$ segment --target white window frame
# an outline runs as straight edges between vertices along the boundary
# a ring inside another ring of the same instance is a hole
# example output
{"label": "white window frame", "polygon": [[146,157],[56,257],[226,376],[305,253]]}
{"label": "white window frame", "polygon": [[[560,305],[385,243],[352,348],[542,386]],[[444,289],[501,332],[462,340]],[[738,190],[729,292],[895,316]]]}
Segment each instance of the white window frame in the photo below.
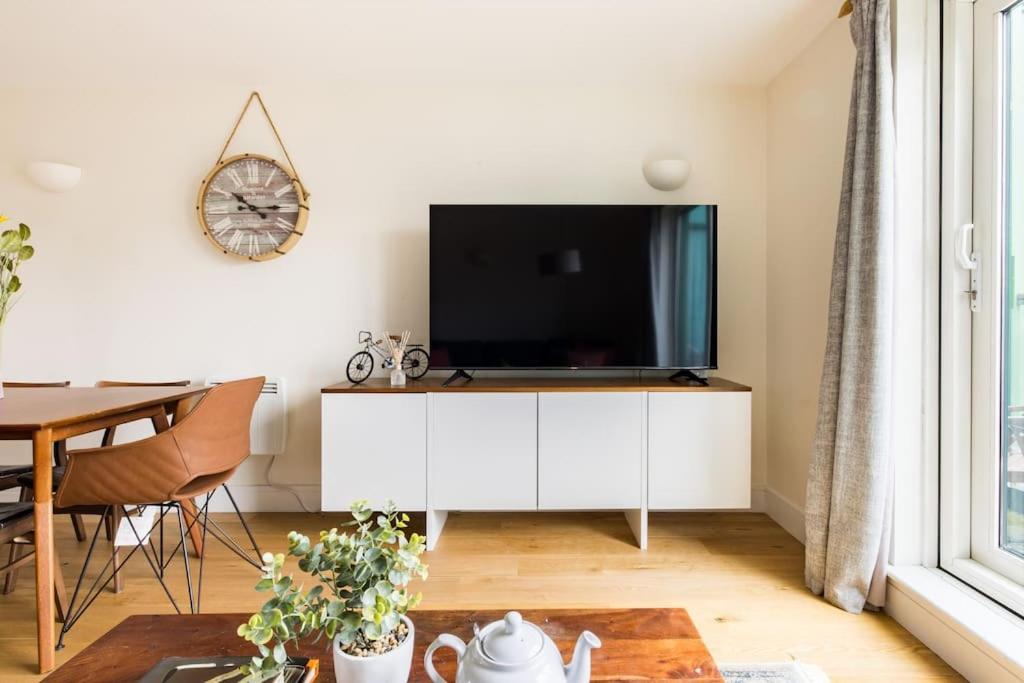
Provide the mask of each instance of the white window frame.
{"label": "white window frame", "polygon": [[[1001,377],[1001,312],[1002,278],[1000,184],[992,172],[1000,167],[1002,132],[1000,128],[1001,76],[995,72],[1003,46],[997,14],[1017,0],[981,0],[949,3],[945,17],[943,107],[943,236],[941,290],[942,331],[941,392],[940,536],[939,566],[1020,614],[1024,614],[1024,586],[1009,577],[1024,579],[1023,562],[999,548],[998,477],[1001,425],[1001,382],[973,382],[976,372],[978,378]],[[979,255],[976,275],[979,292],[978,310],[971,314],[967,291],[972,289],[971,276],[958,259],[963,225],[974,224],[972,249]]]}
{"label": "white window frame", "polygon": [[[968,460],[956,461],[946,456],[958,449],[969,454],[970,364],[957,361],[957,343],[970,351],[970,337],[958,340],[947,322],[957,315],[970,315],[963,301],[950,296],[964,289],[963,270],[955,278],[953,242],[958,226],[972,219],[971,152],[954,142],[973,129],[971,97],[953,98],[953,93],[971,92],[972,63],[956,59],[954,48],[963,50],[964,40],[953,40],[966,26],[955,17],[974,14],[971,0],[892,0],[896,137],[896,298],[897,342],[894,349],[894,417],[893,451],[896,469],[892,546],[885,611],[969,680],[1002,681],[1024,680],[1024,620],[939,567],[939,556],[955,544],[953,535],[938,530],[947,528],[958,509],[970,504],[969,490],[958,501],[951,490],[940,492],[940,478],[947,482]],[[973,23],[967,25],[967,50],[973,49]],[[953,181],[968,179],[966,189]],[[955,390],[958,380],[966,394]]]}

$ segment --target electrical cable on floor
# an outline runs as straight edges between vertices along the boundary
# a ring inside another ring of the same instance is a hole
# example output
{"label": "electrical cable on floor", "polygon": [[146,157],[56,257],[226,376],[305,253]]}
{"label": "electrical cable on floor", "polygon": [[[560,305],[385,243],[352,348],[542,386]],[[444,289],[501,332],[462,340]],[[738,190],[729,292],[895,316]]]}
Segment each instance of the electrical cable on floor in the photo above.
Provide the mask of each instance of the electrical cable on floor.
{"label": "electrical cable on floor", "polygon": [[313,515],[315,512],[307,507],[299,493],[293,488],[287,485],[273,483],[271,479],[271,470],[276,459],[277,455],[272,455],[269,460],[265,473],[265,478],[267,485],[274,489],[285,491],[293,495],[305,512]]}

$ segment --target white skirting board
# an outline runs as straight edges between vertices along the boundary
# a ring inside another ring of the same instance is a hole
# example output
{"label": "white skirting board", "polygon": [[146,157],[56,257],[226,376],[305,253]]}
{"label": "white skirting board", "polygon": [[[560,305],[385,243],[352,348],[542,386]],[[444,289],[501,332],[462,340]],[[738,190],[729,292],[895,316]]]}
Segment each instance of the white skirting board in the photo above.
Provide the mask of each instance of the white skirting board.
{"label": "white skirting board", "polygon": [[[229,482],[228,486],[240,509],[244,512],[301,512],[302,508],[293,495],[286,490],[262,484],[233,484]],[[320,510],[321,490],[320,485],[289,485],[303,500],[310,510]],[[229,499],[222,489],[218,489],[210,503],[210,512],[233,512]],[[202,501],[196,501],[201,505]]]}
{"label": "white skirting board", "polygon": [[764,492],[762,510],[774,521],[801,543],[805,543],[805,517],[804,510],[786,497],[769,487],[765,487]]}
{"label": "white skirting board", "polygon": [[754,483],[751,486],[750,509],[751,512],[765,512],[765,493],[766,485]]}

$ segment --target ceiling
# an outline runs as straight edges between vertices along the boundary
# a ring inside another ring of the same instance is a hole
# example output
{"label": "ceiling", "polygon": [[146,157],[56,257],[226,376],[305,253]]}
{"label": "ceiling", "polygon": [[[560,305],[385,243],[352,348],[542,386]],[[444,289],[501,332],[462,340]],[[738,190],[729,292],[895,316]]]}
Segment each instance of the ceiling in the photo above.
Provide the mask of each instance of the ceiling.
{"label": "ceiling", "polygon": [[159,3],[134,0],[57,0],[33,3],[4,0],[0,9],[6,68],[0,71],[0,84],[23,86],[85,85],[139,87],[177,81],[262,85],[272,82],[464,83],[601,84],[671,85],[700,83],[764,85],[834,19],[839,0],[393,0],[354,2],[347,0],[180,0]]}

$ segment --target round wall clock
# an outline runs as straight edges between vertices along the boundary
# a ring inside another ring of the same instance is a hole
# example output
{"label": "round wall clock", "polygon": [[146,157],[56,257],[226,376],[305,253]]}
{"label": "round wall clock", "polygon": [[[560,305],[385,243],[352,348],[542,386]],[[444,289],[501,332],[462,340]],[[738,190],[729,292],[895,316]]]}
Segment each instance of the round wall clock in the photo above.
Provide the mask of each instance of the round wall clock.
{"label": "round wall clock", "polygon": [[255,154],[241,154],[219,161],[202,182],[196,207],[201,225],[207,238],[221,251],[254,261],[264,261],[283,255],[297,243],[305,228],[308,215],[307,195],[299,179],[283,165],[268,157]]}

